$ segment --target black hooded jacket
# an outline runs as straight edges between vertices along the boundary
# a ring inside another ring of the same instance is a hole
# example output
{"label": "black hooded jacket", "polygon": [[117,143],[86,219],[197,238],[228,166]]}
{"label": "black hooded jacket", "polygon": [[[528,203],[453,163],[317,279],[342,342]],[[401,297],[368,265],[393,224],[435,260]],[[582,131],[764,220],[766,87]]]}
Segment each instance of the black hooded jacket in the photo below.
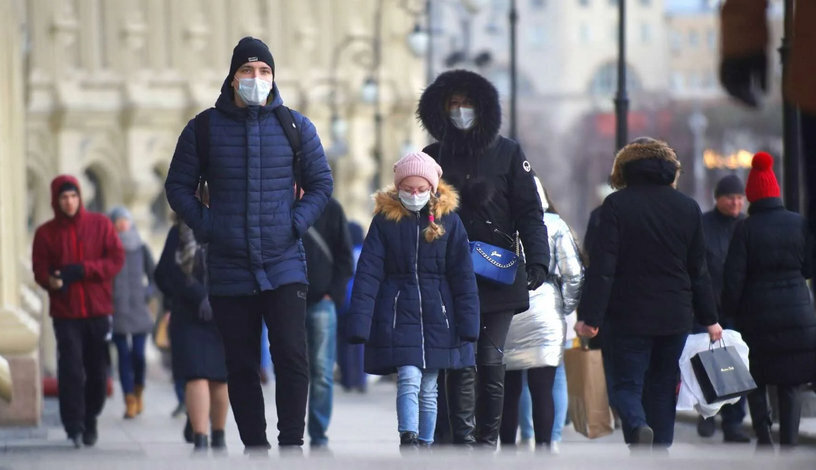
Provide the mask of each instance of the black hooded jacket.
{"label": "black hooded jacket", "polygon": [[717,314],[707,265],[701,212],[696,202],[672,187],[679,164],[673,151],[667,145],[655,142],[625,147],[617,156],[612,176],[613,187],[623,188],[604,199],[600,214],[600,220],[591,250],[585,285],[578,311],[579,319],[591,326],[609,325],[615,335],[646,335],[650,336],[680,334],[691,330],[693,316],[701,325],[708,326],[717,322]]}
{"label": "black hooded jacket", "polygon": [[[458,213],[466,228],[469,240],[482,241],[514,251],[516,232],[520,236],[527,264],[537,264],[546,270],[549,263],[549,249],[546,228],[543,222],[543,210],[533,178],[535,174],[517,142],[500,136],[501,110],[497,91],[486,79],[475,73],[463,70],[443,72],[423,93],[418,106],[417,115],[423,126],[437,141],[423,150],[436,159],[442,168],[445,179],[455,187],[462,197]],[[481,312],[485,314],[508,311],[521,312],[528,309],[529,303],[525,266],[522,262],[518,269],[514,285],[509,286],[478,279]],[[453,93],[463,93],[474,103],[476,117],[473,129],[462,131],[453,126],[446,108],[447,102]]]}

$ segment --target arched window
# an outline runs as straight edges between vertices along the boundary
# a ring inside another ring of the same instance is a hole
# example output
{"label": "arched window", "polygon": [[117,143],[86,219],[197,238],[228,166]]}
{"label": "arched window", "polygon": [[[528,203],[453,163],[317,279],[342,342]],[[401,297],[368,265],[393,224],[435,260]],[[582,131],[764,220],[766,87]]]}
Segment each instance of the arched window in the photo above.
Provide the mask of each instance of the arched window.
{"label": "arched window", "polygon": [[165,232],[168,228],[170,221],[170,211],[163,185],[167,171],[157,165],[153,169],[154,177],[160,181],[160,189],[151,202],[150,206],[151,216],[151,230],[155,232]]}
{"label": "arched window", "polygon": [[[600,67],[593,76],[590,85],[590,92],[595,95],[613,95],[617,89],[617,62],[608,62]],[[641,83],[634,69],[627,64],[626,69],[626,85],[629,92],[642,90]]]}
{"label": "arched window", "polygon": [[97,212],[105,212],[105,201],[102,180],[96,169],[89,168],[83,173],[90,187],[86,188],[82,188],[83,204],[86,210]]}

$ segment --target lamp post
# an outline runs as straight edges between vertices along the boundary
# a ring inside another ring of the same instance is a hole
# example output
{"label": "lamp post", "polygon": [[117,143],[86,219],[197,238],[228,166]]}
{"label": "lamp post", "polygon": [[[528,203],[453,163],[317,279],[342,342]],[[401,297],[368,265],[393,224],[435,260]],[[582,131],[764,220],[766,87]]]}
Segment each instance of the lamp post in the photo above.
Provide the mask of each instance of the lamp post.
{"label": "lamp post", "polygon": [[625,146],[628,139],[628,124],[627,120],[629,103],[626,87],[626,31],[625,22],[626,0],[618,0],[619,11],[618,52],[617,77],[617,93],[614,100],[616,116],[616,152]]}
{"label": "lamp post", "polygon": [[703,157],[703,152],[705,131],[708,125],[708,121],[705,115],[699,109],[695,109],[693,113],[689,116],[688,124],[693,136],[693,159],[694,195],[696,200],[700,203],[709,200],[705,190],[705,171]]}
{"label": "lamp post", "polygon": [[[800,159],[800,118],[798,108],[783,97],[783,177],[784,199],[787,210],[799,212],[800,208],[800,183],[799,179]],[[793,16],[793,0],[785,0],[784,9],[784,31],[781,45],[778,50],[782,66],[782,83],[786,83],[789,72],[788,66],[790,53]],[[807,188],[813,192],[816,188]]]}
{"label": "lamp post", "polygon": [[509,35],[510,69],[509,73],[510,77],[510,114],[509,135],[512,140],[517,140],[517,30],[518,14],[516,6],[516,0],[511,0],[510,6],[509,17],[510,30]]}

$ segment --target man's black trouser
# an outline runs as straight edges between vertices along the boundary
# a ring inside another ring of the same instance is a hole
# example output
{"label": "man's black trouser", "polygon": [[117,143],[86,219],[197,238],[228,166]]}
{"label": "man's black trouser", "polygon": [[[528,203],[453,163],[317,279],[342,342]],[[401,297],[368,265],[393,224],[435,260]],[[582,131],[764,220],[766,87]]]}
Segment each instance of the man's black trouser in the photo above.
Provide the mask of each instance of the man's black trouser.
{"label": "man's black trouser", "polygon": [[309,378],[305,323],[306,311],[306,286],[302,284],[291,284],[250,296],[210,297],[213,313],[224,343],[228,376],[228,387],[230,402],[242,442],[248,447],[268,447],[263,394],[259,377],[261,320],[265,321],[268,329],[270,349],[274,367],[276,389],[275,393],[279,432],[278,445],[302,445],[304,430]]}
{"label": "man's black trouser", "polygon": [[103,408],[106,396],[106,386],[109,361],[108,346],[106,340],[111,328],[110,315],[76,319],[52,319],[57,342],[58,360],[58,385],[60,416],[67,434],[72,437],[81,434],[86,428],[88,424],[92,425]]}

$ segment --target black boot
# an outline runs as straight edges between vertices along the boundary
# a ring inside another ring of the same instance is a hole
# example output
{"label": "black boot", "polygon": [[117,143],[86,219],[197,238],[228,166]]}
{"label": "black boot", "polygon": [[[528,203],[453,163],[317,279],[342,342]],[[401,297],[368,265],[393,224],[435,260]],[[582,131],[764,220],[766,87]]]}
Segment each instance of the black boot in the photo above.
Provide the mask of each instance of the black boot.
{"label": "black boot", "polygon": [[83,431],[82,438],[84,445],[88,446],[92,446],[96,443],[98,438],[97,425],[97,420],[95,418],[86,420],[85,425],[85,430]]}
{"label": "black boot", "polygon": [[491,365],[489,366],[479,366],[477,370],[478,379],[477,386],[476,411],[476,440],[479,445],[496,448],[503,408],[504,388],[504,379],[505,369],[504,365]]}
{"label": "black boot", "polygon": [[208,447],[208,438],[206,434],[196,433],[193,436],[194,451],[205,451]]}
{"label": "black boot", "polygon": [[475,366],[466,368],[447,371],[448,403],[452,434],[452,444],[469,445],[475,444],[476,440],[474,436],[476,393],[475,387],[476,371]]}
{"label": "black boot", "polygon": [[400,453],[403,454],[415,452],[418,448],[419,442],[417,433],[411,432],[400,432]]}
{"label": "black boot", "polygon": [[190,419],[188,414],[186,421],[185,426],[183,430],[183,436],[186,442],[191,443],[195,442],[193,440],[194,436],[193,435],[193,431]]}
{"label": "black boot", "polygon": [[225,439],[225,435],[224,430],[211,430],[211,440],[210,444],[213,449],[222,449],[226,448]]}

